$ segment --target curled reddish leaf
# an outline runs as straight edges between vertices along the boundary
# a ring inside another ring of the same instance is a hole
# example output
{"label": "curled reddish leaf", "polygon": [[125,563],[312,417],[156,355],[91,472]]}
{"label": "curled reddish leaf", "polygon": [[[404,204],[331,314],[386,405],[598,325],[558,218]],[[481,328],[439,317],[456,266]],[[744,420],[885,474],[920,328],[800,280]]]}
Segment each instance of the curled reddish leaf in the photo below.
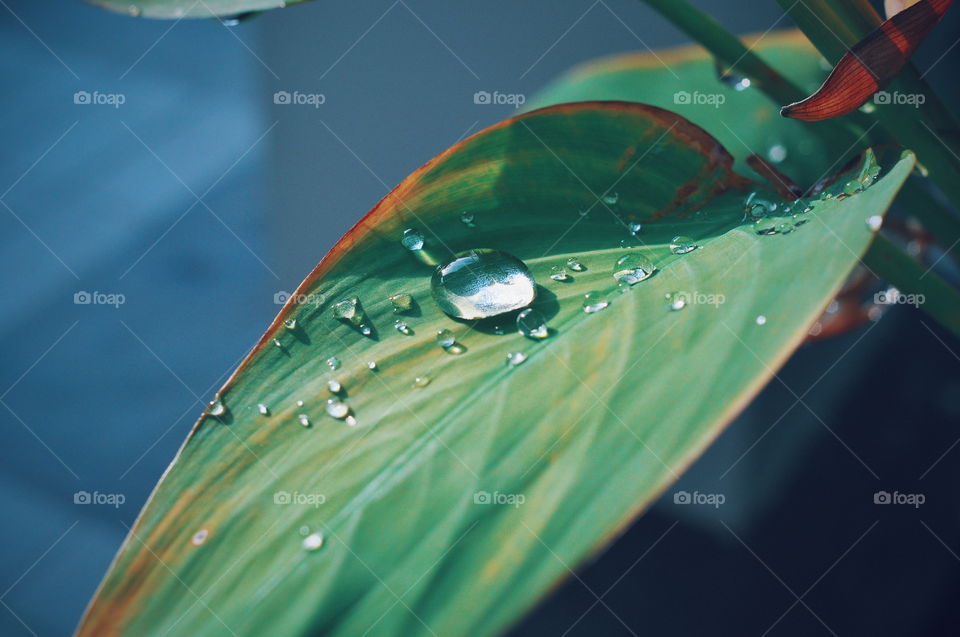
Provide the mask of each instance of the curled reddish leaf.
{"label": "curled reddish leaf", "polygon": [[817,121],[840,116],[851,112],[866,102],[874,93],[888,84],[896,75],[954,0],[922,0],[917,3],[897,13],[855,45],[848,53],[844,55],[820,88],[810,97],[782,108],[781,115],[806,121]]}

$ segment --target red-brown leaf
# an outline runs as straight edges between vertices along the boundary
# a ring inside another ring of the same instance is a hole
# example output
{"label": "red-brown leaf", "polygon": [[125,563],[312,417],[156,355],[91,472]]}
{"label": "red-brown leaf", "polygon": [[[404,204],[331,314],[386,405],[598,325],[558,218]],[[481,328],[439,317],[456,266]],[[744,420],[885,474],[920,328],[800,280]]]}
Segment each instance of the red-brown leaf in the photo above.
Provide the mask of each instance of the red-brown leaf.
{"label": "red-brown leaf", "polygon": [[922,0],[885,21],[844,55],[820,88],[810,97],[782,108],[781,115],[806,121],[817,121],[840,116],[851,112],[866,102],[876,92],[888,84],[904,66],[919,44],[939,21],[954,0]]}

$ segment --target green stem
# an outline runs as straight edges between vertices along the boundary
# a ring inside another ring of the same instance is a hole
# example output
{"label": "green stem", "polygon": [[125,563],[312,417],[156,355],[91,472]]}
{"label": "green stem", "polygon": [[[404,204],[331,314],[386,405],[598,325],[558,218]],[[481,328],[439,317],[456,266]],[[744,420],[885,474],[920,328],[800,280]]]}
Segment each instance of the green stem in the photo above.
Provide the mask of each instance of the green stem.
{"label": "green stem", "polygon": [[864,256],[863,261],[872,271],[898,289],[901,293],[916,295],[918,307],[957,336],[960,337],[960,292],[945,281],[938,275],[907,254],[883,235],[878,235]]}

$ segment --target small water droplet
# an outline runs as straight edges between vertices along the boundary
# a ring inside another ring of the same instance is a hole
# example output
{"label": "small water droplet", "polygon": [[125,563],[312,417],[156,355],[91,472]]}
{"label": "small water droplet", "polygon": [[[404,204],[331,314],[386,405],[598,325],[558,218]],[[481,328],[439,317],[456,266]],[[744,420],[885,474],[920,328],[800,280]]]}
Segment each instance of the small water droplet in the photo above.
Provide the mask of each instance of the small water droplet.
{"label": "small water droplet", "polygon": [[307,525],[303,525],[299,528],[299,532],[301,536],[306,536],[310,534],[310,527]]}
{"label": "small water droplet", "polygon": [[551,266],[551,270],[550,279],[557,281],[566,281],[570,279],[565,268],[559,265]]}
{"label": "small water droplet", "polygon": [[394,313],[402,313],[410,311],[413,307],[413,299],[411,295],[406,293],[400,293],[389,297]]}
{"label": "small water droplet", "polygon": [[299,414],[298,416],[298,420],[301,425],[305,427],[306,427],[310,426],[310,422],[309,417],[305,414]]}
{"label": "small water droplet", "polygon": [[368,336],[372,334],[372,329],[370,326],[365,324],[361,324],[359,327],[360,332],[364,335]]}
{"label": "small water droplet", "polygon": [[326,413],[330,416],[336,419],[343,419],[350,413],[350,409],[348,405],[338,398],[331,398],[327,400],[326,407]]}
{"label": "small water droplet", "polygon": [[882,216],[878,215],[873,215],[866,219],[866,224],[871,231],[877,231],[882,227],[883,220]]}
{"label": "small water droplet", "polygon": [[518,366],[523,363],[527,360],[527,355],[522,352],[509,352],[506,357],[506,362],[507,366],[512,367]]}
{"label": "small water droplet", "polygon": [[257,407],[259,414],[264,415],[264,416],[269,415],[269,409],[265,404],[261,403],[257,405]]}
{"label": "small water droplet", "polygon": [[446,348],[452,346],[456,341],[454,334],[450,330],[446,329],[442,329],[437,331],[436,339],[438,343],[441,347]]}
{"label": "small water droplet", "polygon": [[654,274],[657,268],[649,259],[638,253],[632,253],[618,257],[613,270],[613,277],[619,282],[633,285],[647,279]]}
{"label": "small water droplet", "polygon": [[519,313],[516,320],[516,324],[519,332],[526,337],[536,340],[547,338],[549,334],[545,319],[539,311],[527,308]]}
{"label": "small water droplet", "polygon": [[755,320],[756,324],[760,326],[765,325],[767,321],[767,318],[763,315],[758,315]]}
{"label": "small water droplet", "polygon": [[305,403],[304,402],[303,400],[298,400],[297,399],[296,404],[299,407],[303,407]]}
{"label": "small water droplet", "polygon": [[782,163],[786,158],[788,153],[786,147],[782,144],[777,143],[771,146],[767,152],[767,157],[769,161],[775,164]]}
{"label": "small water droplet", "polygon": [[305,537],[302,542],[303,549],[307,551],[315,551],[319,549],[323,546],[324,540],[323,534],[319,532],[315,532]]}
{"label": "small water droplet", "polygon": [[609,302],[599,291],[592,291],[585,294],[582,307],[585,313],[593,313],[601,311],[609,306]]}
{"label": "small water droplet", "polygon": [[413,251],[417,251],[422,249],[424,245],[424,237],[422,233],[414,229],[405,229],[402,235],[401,242],[406,249]]}
{"label": "small water droplet", "polygon": [[448,353],[456,355],[461,354],[467,350],[457,342],[453,332],[447,329],[442,329],[437,331],[436,340],[442,349]]}
{"label": "small water droplet", "polygon": [[536,284],[525,264],[519,259],[502,251],[486,249],[477,249],[461,253],[435,270],[431,280],[431,291],[434,299],[442,311],[455,318],[474,319],[494,316],[522,308],[533,302],[536,294]]}
{"label": "small water droplet", "polygon": [[867,114],[873,114],[876,110],[876,105],[871,101],[867,101],[860,107],[860,111]]}
{"label": "small water droplet", "polygon": [[286,320],[284,323],[284,327],[289,330],[295,330],[297,326],[297,320],[294,318],[293,318]]}
{"label": "small water droplet", "polygon": [[272,343],[278,348],[283,348],[283,345],[279,339],[275,338],[273,338]]}
{"label": "small water droplet", "polygon": [[642,228],[642,224],[638,222],[629,222],[627,225],[627,229],[632,236],[636,236],[640,232]]}
{"label": "small water droplet", "polygon": [[209,414],[213,416],[220,416],[226,414],[226,407],[220,398],[216,398],[209,403]]}
{"label": "small water droplet", "polygon": [[140,7],[136,5],[129,5],[127,9],[128,15],[132,17],[138,17],[143,13]]}
{"label": "small water droplet", "polygon": [[475,217],[474,214],[466,211],[461,213],[460,218],[461,222],[465,224],[468,227],[475,227],[474,221]]}
{"label": "small water droplet", "polygon": [[204,543],[207,538],[209,534],[208,529],[201,529],[194,534],[191,539],[192,544],[198,546]]}
{"label": "small water droplet", "polygon": [[790,223],[786,222],[781,222],[775,225],[775,231],[780,234],[788,234],[792,232],[796,229],[794,225]]}
{"label": "small water droplet", "polygon": [[348,414],[344,421],[348,426],[353,427],[357,425],[358,423],[357,419],[351,414]]}
{"label": "small water droplet", "polygon": [[588,218],[589,216],[589,209],[583,210],[585,209],[577,210],[580,217],[584,218]]}
{"label": "small water droplet", "polygon": [[602,197],[602,201],[607,205],[617,205],[619,198],[619,194],[615,192],[606,194]]}
{"label": "small water droplet", "polygon": [[715,68],[718,79],[721,83],[739,92],[743,91],[751,86],[751,80],[744,76],[734,73],[726,69],[719,61],[715,61]]}
{"label": "small water droplet", "polygon": [[569,257],[566,262],[566,266],[571,270],[578,272],[586,271],[586,267],[582,263],[577,257]]}
{"label": "small water droplet", "polygon": [[340,360],[335,356],[331,356],[326,360],[326,364],[331,370],[335,371],[339,369],[341,365]]}
{"label": "small water droplet", "polygon": [[860,192],[863,188],[862,183],[858,180],[849,180],[844,186],[844,194],[848,195],[852,195]]}
{"label": "small water droplet", "polygon": [[820,193],[820,200],[828,200],[832,198],[833,197],[832,193],[831,193],[827,191],[824,191]]}
{"label": "small water droplet", "polygon": [[399,332],[405,335],[412,335],[413,331],[405,321],[397,320],[394,324],[395,329]]}
{"label": "small water droplet", "polygon": [[425,387],[430,384],[431,380],[428,376],[423,376],[421,377],[416,377],[414,380],[414,387],[421,388]]}
{"label": "small water droplet", "polygon": [[353,296],[336,303],[332,306],[332,315],[337,319],[348,323],[359,328],[364,324],[365,314],[360,301],[358,297]]}
{"label": "small water droplet", "polygon": [[367,367],[372,371],[377,371],[378,369],[378,364],[374,361],[371,361],[367,362]]}
{"label": "small water droplet", "polygon": [[672,292],[666,294],[665,297],[667,301],[667,307],[672,311],[678,311],[686,307],[687,304],[686,299],[686,295],[680,292]]}
{"label": "small water droplet", "polygon": [[757,235],[773,235],[777,233],[776,227],[776,223],[768,219],[759,219],[754,222],[754,229]]}
{"label": "small water droplet", "polygon": [[334,379],[330,379],[327,384],[328,390],[332,393],[336,394],[342,392],[342,386],[340,382]]}
{"label": "small water droplet", "polygon": [[670,245],[670,250],[673,254],[680,255],[690,253],[698,248],[697,244],[689,237],[678,235],[673,238]]}

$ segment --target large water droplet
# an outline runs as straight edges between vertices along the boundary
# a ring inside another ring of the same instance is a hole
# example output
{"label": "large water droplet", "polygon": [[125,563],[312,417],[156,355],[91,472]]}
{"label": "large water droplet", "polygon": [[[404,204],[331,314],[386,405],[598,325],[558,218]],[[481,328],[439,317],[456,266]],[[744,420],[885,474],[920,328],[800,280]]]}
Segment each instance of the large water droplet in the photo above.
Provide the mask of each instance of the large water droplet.
{"label": "large water droplet", "polygon": [[592,291],[584,294],[583,305],[583,310],[587,313],[593,313],[601,311],[609,306],[609,302],[599,291]]}
{"label": "large water droplet", "polygon": [[539,311],[527,308],[519,313],[516,320],[516,324],[519,332],[526,337],[537,340],[547,338],[549,333],[545,319]]}
{"label": "large water droplet", "polygon": [[650,260],[638,253],[631,253],[620,257],[616,262],[613,271],[613,277],[619,282],[633,285],[646,279],[653,275],[657,268]]}
{"label": "large water droplet", "polygon": [[401,243],[404,247],[411,251],[421,250],[424,245],[424,237],[422,233],[414,229],[407,229],[402,233]]}
{"label": "large water droplet", "polygon": [[431,291],[439,308],[452,317],[466,319],[477,319],[498,315],[525,307],[534,300],[536,292],[534,279],[523,262],[510,254],[501,251],[486,249],[477,249],[458,254],[454,259],[438,267],[434,273],[431,282]]}
{"label": "large water droplet", "polygon": [[571,270],[577,272],[581,272],[587,269],[577,257],[569,257],[566,262],[567,267]]}
{"label": "large water droplet", "polygon": [[568,281],[569,277],[565,268],[559,265],[551,266],[551,270],[550,279],[557,281]]}
{"label": "large water droplet", "polygon": [[302,546],[305,551],[313,551],[317,550],[323,546],[324,540],[323,534],[319,532],[315,532],[305,537],[302,541]]}
{"label": "large water droplet", "polygon": [[673,254],[680,255],[689,253],[697,249],[698,247],[694,240],[686,236],[678,235],[673,238],[670,245],[670,249]]}
{"label": "large water droplet", "polygon": [[328,390],[332,393],[336,394],[342,392],[342,386],[340,382],[335,379],[331,379],[327,382]]}

